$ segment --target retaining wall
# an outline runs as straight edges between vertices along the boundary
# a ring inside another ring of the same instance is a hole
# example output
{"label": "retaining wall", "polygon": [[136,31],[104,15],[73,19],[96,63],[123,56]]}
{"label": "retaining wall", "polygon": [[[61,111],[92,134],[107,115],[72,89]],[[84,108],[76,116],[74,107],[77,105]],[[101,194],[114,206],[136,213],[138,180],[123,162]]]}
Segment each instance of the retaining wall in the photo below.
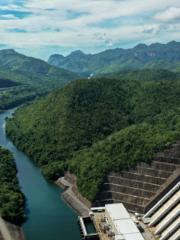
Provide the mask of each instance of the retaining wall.
{"label": "retaining wall", "polygon": [[65,172],[65,174],[64,179],[73,185],[72,190],[73,192],[79,200],[89,208],[91,208],[92,204],[91,202],[86,199],[86,198],[82,196],[80,192],[78,191],[77,184],[77,178],[75,174],[71,174],[70,172]]}
{"label": "retaining wall", "polygon": [[[123,203],[128,210],[132,210],[137,211],[141,213],[145,213],[163,197],[180,179],[180,141],[175,144],[173,144],[171,148],[159,153],[154,157],[154,161],[147,163],[139,163],[136,167],[126,170],[119,172],[111,172],[104,178],[104,182],[98,195],[94,202],[89,201],[79,193],[77,186],[77,177],[69,172],[65,172],[65,180],[73,185],[72,190],[73,192],[80,201],[89,208],[99,206],[103,206],[106,204],[119,202]],[[69,198],[68,194],[63,194],[63,197]],[[65,189],[62,185],[60,186]]]}

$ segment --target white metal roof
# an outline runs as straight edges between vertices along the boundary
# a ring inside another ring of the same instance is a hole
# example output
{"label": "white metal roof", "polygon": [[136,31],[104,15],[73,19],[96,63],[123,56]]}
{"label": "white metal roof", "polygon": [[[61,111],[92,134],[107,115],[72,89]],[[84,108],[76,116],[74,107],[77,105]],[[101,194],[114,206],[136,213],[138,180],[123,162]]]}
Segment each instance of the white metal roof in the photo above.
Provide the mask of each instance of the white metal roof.
{"label": "white metal roof", "polygon": [[126,240],[124,236],[125,235],[120,234],[119,235],[115,235],[115,240]]}
{"label": "white metal roof", "polygon": [[132,219],[121,219],[123,220],[118,220],[114,221],[114,224],[119,234],[126,234],[135,233],[139,233],[139,231]]}
{"label": "white metal roof", "polygon": [[142,236],[134,222],[131,218],[129,214],[122,203],[117,203],[115,204],[109,204],[105,205],[106,209],[108,212],[112,220],[114,225],[118,232],[117,236],[116,234],[115,236],[115,240],[144,240],[143,236]]}
{"label": "white metal roof", "polygon": [[115,204],[109,204],[105,205],[106,208],[110,216],[113,221],[115,220],[122,219],[129,219],[130,217],[129,213],[127,211],[122,203],[117,203]]}
{"label": "white metal roof", "polygon": [[142,237],[141,233],[134,233],[132,234],[124,234],[126,240],[144,240],[143,235]]}
{"label": "white metal roof", "polygon": [[92,211],[101,210],[105,210],[105,207],[92,207],[91,209]]}
{"label": "white metal roof", "polygon": [[142,237],[141,233],[135,233],[131,234],[126,234],[122,235],[124,234],[115,235],[115,240],[144,240],[143,235]]}

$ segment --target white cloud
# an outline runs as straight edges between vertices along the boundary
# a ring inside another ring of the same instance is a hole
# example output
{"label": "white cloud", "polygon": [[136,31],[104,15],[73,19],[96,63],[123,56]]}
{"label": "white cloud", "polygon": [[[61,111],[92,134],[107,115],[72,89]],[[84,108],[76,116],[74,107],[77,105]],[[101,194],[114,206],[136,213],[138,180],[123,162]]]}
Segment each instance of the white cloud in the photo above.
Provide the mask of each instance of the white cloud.
{"label": "white cloud", "polygon": [[169,8],[165,11],[158,13],[154,16],[154,19],[159,22],[171,22],[169,23],[175,22],[179,22],[180,20],[180,8],[172,7]]}
{"label": "white cloud", "polygon": [[25,11],[27,10],[17,5],[13,4],[8,4],[10,5],[0,5],[0,10],[7,11],[5,10],[14,11]]}
{"label": "white cloud", "polygon": [[[75,48],[91,48],[101,47],[108,48],[117,45],[121,48],[121,43],[128,43],[152,41],[155,39],[164,40],[170,38],[171,41],[175,35],[168,35],[164,30],[166,24],[159,23],[154,23],[154,20],[165,23],[170,22],[174,22],[179,17],[180,1],[178,0],[151,0],[128,0],[124,1],[104,0],[44,0],[28,0],[24,1],[22,6],[15,5],[16,1],[9,1],[10,4],[0,6],[0,10],[10,10],[18,12],[18,17],[21,12],[31,13],[32,14],[23,15],[23,19],[17,18],[13,14],[2,15],[3,19],[0,20],[1,29],[0,30],[0,44],[7,44],[12,47],[28,48],[52,46],[59,46]],[[18,29],[26,31],[18,33],[9,30]],[[178,26],[176,30],[174,27],[173,31],[179,31]],[[167,31],[173,26],[168,26]],[[175,7],[169,7],[170,4]],[[156,39],[155,34],[159,36]],[[157,14],[153,15],[155,11]]]}
{"label": "white cloud", "polygon": [[163,30],[167,29],[167,26],[163,25],[152,25],[148,26],[145,26],[142,31],[144,33],[153,34],[157,35],[155,34],[158,34]]}
{"label": "white cloud", "polygon": [[98,41],[99,39],[99,41],[104,43],[107,48],[109,48],[113,46],[112,40],[109,38],[105,32],[99,32],[101,33],[97,33],[93,34],[95,35],[95,39],[96,37]]}
{"label": "white cloud", "polygon": [[1,17],[11,19],[16,19],[18,18],[13,15],[13,14],[10,14],[6,15],[1,15]]}

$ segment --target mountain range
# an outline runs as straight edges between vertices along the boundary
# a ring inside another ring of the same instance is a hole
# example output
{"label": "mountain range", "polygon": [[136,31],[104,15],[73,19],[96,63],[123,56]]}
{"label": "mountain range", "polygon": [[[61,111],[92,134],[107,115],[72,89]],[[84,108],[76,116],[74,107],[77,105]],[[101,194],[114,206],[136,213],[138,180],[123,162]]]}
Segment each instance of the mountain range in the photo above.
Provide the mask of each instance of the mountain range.
{"label": "mountain range", "polygon": [[77,73],[82,76],[87,77],[91,76],[89,74],[96,76],[102,74],[107,74],[116,72],[121,70],[128,69],[157,69],[164,68],[170,70],[175,70],[180,69],[180,43],[173,41],[166,44],[155,43],[148,46],[144,44],[140,44],[131,49],[125,49],[119,48],[106,50],[97,54],[86,54],[79,50],[76,51],[65,57],[62,55],[56,54],[49,56],[48,63],[55,66]]}

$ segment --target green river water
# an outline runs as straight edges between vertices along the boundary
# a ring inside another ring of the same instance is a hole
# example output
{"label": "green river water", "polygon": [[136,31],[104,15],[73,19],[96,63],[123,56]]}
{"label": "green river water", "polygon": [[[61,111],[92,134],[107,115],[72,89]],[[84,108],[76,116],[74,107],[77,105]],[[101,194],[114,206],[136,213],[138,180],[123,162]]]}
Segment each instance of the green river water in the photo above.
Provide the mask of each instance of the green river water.
{"label": "green river water", "polygon": [[39,168],[34,161],[18,150],[6,136],[5,133],[5,117],[11,117],[13,111],[9,111],[4,113],[0,114],[0,145],[8,149],[13,152],[18,171],[17,176],[19,180],[21,189],[26,196],[26,207],[27,221],[23,224],[22,228],[25,240],[80,240],[81,238],[77,223],[77,214],[70,209],[63,201],[61,198],[62,190],[52,182],[45,179],[42,174]]}

